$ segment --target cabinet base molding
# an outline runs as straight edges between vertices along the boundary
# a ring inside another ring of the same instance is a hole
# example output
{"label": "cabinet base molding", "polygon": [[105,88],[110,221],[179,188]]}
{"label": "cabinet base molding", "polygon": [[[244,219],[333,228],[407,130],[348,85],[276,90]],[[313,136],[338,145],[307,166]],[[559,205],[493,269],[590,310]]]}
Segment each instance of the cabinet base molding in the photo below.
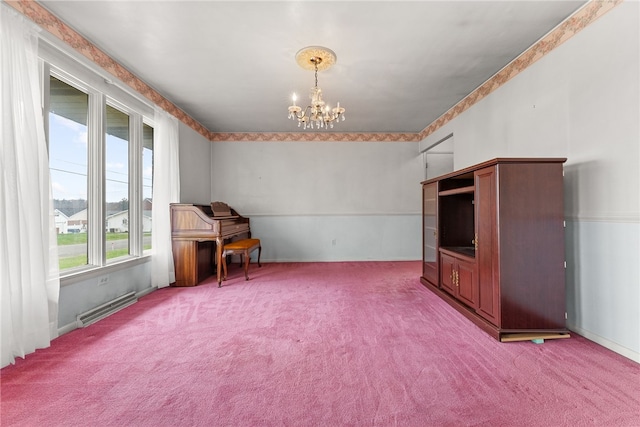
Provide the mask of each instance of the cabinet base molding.
{"label": "cabinet base molding", "polygon": [[495,339],[503,342],[532,341],[538,343],[544,342],[542,340],[571,338],[568,329],[556,330],[537,331],[533,330],[507,330],[501,329],[477,315],[474,311],[453,297],[447,292],[435,286],[435,285],[421,277],[420,280],[423,285],[442,299],[473,323],[478,327]]}
{"label": "cabinet base molding", "polygon": [[542,343],[546,340],[557,339],[563,339],[570,338],[570,333],[506,333],[501,336],[500,341],[503,342],[530,341],[537,343]]}

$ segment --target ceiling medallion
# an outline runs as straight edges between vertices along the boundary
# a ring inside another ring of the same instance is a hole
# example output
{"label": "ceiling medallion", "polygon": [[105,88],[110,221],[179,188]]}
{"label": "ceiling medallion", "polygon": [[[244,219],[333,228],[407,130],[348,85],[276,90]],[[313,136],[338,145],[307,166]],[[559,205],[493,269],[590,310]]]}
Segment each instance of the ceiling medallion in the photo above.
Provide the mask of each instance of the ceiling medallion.
{"label": "ceiling medallion", "polygon": [[340,107],[339,101],[336,107],[332,108],[323,101],[322,96],[322,91],[318,86],[318,71],[329,69],[336,61],[336,56],[334,52],[327,48],[319,46],[310,46],[300,50],[296,54],[296,60],[299,66],[307,70],[314,70],[315,74],[315,85],[311,90],[310,96],[311,104],[304,108],[296,105],[297,95],[294,93],[292,97],[293,103],[288,109],[289,113],[288,118],[294,120],[298,120],[298,127],[303,126],[303,129],[326,129],[333,128],[334,124],[340,120],[345,121],[345,109]]}

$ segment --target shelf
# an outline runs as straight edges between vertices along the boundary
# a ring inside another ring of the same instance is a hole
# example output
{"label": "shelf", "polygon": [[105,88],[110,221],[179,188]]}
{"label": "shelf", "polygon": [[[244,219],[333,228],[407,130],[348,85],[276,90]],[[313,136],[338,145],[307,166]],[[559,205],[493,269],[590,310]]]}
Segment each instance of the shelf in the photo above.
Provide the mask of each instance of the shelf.
{"label": "shelf", "polygon": [[474,193],[475,188],[472,184],[472,186],[469,186],[457,188],[449,190],[440,191],[438,196],[446,196],[459,194],[463,194]]}
{"label": "shelf", "polygon": [[474,258],[475,258],[475,248],[471,246],[470,247],[462,246],[454,247],[450,246],[444,247],[441,246],[439,249],[444,252],[447,253],[447,252],[453,254],[451,255],[459,254],[467,257]]}

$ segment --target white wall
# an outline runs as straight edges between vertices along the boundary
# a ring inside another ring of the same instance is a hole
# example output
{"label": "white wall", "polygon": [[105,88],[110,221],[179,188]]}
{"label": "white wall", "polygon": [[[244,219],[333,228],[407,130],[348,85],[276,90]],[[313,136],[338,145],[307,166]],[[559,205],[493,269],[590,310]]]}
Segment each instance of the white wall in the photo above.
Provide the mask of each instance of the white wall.
{"label": "white wall", "polygon": [[640,174],[639,2],[624,2],[544,57],[496,91],[427,138],[421,145],[425,147],[450,133],[454,134],[454,165],[458,169],[496,157],[568,157],[565,167],[565,194],[568,326],[573,330],[635,360],[640,361]]}
{"label": "white wall", "polygon": [[179,140],[180,192],[180,203],[206,204],[210,204],[211,184],[211,142],[191,128],[180,121],[179,128]]}
{"label": "white wall", "polygon": [[421,258],[421,191],[419,183],[423,178],[422,156],[418,151],[418,143],[380,142],[213,142],[212,147],[212,199],[226,202],[241,214],[250,217],[253,236],[263,239],[262,259],[266,261],[347,261],[370,260],[417,260]]}

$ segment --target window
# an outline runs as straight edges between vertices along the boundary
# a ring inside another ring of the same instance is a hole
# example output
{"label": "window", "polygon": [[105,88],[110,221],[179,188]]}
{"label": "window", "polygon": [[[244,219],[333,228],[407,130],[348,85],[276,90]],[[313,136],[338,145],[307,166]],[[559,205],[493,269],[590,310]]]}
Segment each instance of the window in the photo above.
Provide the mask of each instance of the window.
{"label": "window", "polygon": [[143,182],[143,249],[146,253],[151,249],[152,245],[152,214],[153,192],[153,165],[154,129],[147,124],[143,124],[143,139],[142,160]]}
{"label": "window", "polygon": [[71,74],[44,59],[46,74],[44,105],[45,105],[51,177],[58,242],[60,271],[62,276],[138,258],[151,250],[153,179],[153,127],[150,118],[153,110],[129,94],[109,84],[90,70],[78,70],[78,65],[70,67],[76,75]]}
{"label": "window", "polygon": [[88,218],[87,214],[88,160],[87,140],[88,94],[52,76],[50,82],[49,133],[49,159],[51,176],[52,196],[54,200],[55,219],[59,250],[59,263],[61,271],[88,264],[87,240]]}
{"label": "window", "polygon": [[105,139],[106,143],[105,156],[105,196],[106,218],[106,254],[107,262],[117,261],[122,257],[130,254],[129,237],[129,138],[130,129],[129,124],[129,116],[123,112],[107,104],[106,109],[106,132]]}

